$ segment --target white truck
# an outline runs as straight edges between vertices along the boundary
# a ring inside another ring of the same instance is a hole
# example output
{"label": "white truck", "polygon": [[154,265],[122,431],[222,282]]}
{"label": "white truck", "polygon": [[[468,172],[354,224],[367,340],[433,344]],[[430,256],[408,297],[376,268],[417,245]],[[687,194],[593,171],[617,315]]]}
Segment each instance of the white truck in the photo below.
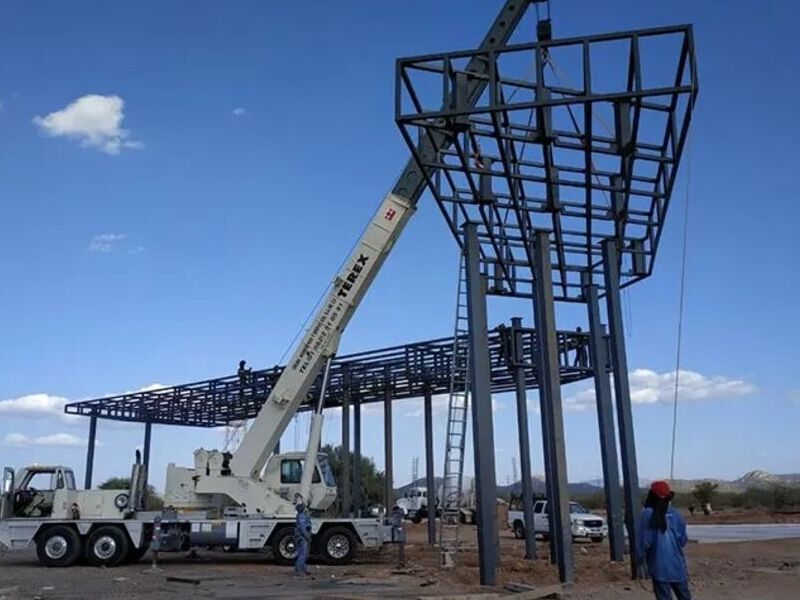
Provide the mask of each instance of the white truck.
{"label": "white truck", "polygon": [[[609,532],[606,521],[602,516],[591,513],[579,504],[575,502],[570,502],[569,506],[572,537],[576,539],[587,538],[596,543],[602,542]],[[534,502],[534,530],[536,534],[540,534],[545,538],[549,536],[548,500],[539,500]],[[507,525],[513,532],[516,538],[521,539],[525,537],[525,529],[526,525],[523,510],[513,510],[510,506],[507,519]]]}
{"label": "white truck", "polygon": [[[398,498],[394,503],[402,509],[404,517],[418,523],[427,518],[429,502],[426,487],[416,486],[406,490],[402,497]],[[462,524],[476,524],[476,509],[475,486],[474,478],[463,478],[466,488],[461,492],[459,507],[459,519]],[[433,499],[437,517],[441,514],[441,508],[440,499],[443,494],[443,487],[441,484],[437,489],[437,496]]]}
{"label": "white truck", "polygon": [[[324,457],[318,456],[329,367],[344,330],[416,208],[430,175],[422,171],[412,157],[389,193],[384,198],[349,259],[332,282],[328,294],[235,453],[196,449],[192,468],[168,464],[164,500],[168,509],[159,513],[144,511],[146,473],[137,455],[128,490],[76,490],[73,471],[67,467],[27,467],[16,476],[13,469],[5,468],[0,509],[0,545],[13,550],[35,546],[42,565],[68,567],[85,558],[89,564],[111,566],[140,558],[151,543],[161,551],[180,551],[196,546],[217,546],[237,550],[259,550],[271,547],[278,561],[292,561],[296,553],[292,531],[297,496],[313,511],[328,508],[336,499],[336,488]],[[331,519],[313,518],[312,549],[334,564],[349,562],[357,544],[374,547],[389,540],[393,529],[382,519]],[[322,368],[326,367],[305,453],[272,454],[285,430],[301,406]],[[531,0],[506,0],[480,47],[489,53],[505,45],[529,6]],[[488,82],[488,62],[477,57],[464,66],[463,86],[454,90],[465,107],[475,106]],[[417,151],[422,157],[449,147],[454,139],[444,133],[421,138]],[[338,200],[331,203],[332,211],[342,207]],[[445,106],[456,98],[446,97]]]}

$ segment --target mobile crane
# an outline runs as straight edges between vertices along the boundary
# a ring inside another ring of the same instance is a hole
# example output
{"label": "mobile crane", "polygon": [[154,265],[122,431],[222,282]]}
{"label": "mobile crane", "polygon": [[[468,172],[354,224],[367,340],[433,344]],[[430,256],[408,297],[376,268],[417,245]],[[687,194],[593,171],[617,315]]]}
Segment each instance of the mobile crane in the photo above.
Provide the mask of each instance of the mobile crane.
{"label": "mobile crane", "polygon": [[[197,546],[218,546],[241,550],[259,550],[271,547],[277,560],[287,562],[294,558],[293,529],[294,501],[298,495],[311,510],[325,510],[336,500],[336,488],[325,458],[317,455],[323,423],[323,405],[328,369],[344,330],[411,216],[426,186],[426,177],[411,157],[394,186],[381,203],[351,255],[331,285],[329,293],[241,443],[232,455],[215,450],[197,449],[194,454],[194,469],[168,464],[165,492],[165,512],[144,511],[145,471],[137,456],[128,490],[76,490],[73,471],[67,467],[28,467],[16,478],[13,469],[5,468],[0,506],[0,545],[13,549],[35,546],[41,564],[66,568],[84,557],[90,564],[112,566],[140,558],[151,544],[160,551],[184,550]],[[349,562],[357,545],[374,546],[390,541],[391,527],[381,519],[313,519],[312,548],[333,565]],[[321,390],[311,423],[306,453],[273,454],[282,434],[298,410],[323,367],[327,365]],[[473,107],[488,83],[488,63],[474,58],[456,80],[443,101]],[[506,0],[480,47],[485,52],[505,46],[529,5],[541,0]],[[443,133],[421,139],[417,150],[424,157],[448,147],[453,141]],[[50,490],[35,489],[30,483],[41,476],[50,478]]]}

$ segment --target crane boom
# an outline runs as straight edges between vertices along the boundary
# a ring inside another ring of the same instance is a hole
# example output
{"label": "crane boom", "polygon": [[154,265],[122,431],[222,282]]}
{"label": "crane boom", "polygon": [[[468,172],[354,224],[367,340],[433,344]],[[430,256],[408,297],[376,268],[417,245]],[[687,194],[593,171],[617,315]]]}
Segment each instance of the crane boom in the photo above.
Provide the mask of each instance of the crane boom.
{"label": "crane boom", "polygon": [[[426,185],[426,177],[411,157],[391,191],[386,195],[353,252],[336,278],[326,299],[231,460],[233,474],[257,479],[269,456],[302,403],[325,361],[336,352],[341,335],[415,209]],[[488,51],[505,45],[530,4],[539,0],[506,0],[479,49]],[[465,78],[464,91],[465,106],[474,106],[487,85],[488,62],[479,58],[472,58],[465,71],[476,76]],[[449,146],[451,142],[444,134],[431,138],[425,137],[420,142],[419,155],[427,156]]]}

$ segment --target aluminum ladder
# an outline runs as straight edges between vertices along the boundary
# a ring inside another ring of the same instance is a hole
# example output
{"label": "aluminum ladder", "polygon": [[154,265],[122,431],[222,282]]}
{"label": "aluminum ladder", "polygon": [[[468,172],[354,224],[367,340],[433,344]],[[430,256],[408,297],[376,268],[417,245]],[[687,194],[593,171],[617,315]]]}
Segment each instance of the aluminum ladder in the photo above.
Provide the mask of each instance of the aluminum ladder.
{"label": "aluminum ladder", "polygon": [[447,423],[440,534],[440,546],[443,566],[450,566],[454,564],[454,560],[459,544],[459,527],[461,519],[461,511],[464,459],[469,405],[469,368],[470,364],[465,258],[462,253],[460,260],[453,345]]}

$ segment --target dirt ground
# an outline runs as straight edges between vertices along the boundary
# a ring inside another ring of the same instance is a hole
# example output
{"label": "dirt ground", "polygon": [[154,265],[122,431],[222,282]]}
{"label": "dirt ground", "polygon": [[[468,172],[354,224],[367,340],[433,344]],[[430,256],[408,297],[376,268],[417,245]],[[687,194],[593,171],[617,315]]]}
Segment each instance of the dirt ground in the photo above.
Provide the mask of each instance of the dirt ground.
{"label": "dirt ground", "polygon": [[[507,593],[502,586],[511,582],[540,586],[557,583],[557,571],[548,561],[546,544],[539,543],[539,558],[529,561],[523,559],[523,542],[515,539],[507,530],[501,529],[501,566],[496,589],[480,588],[477,552],[469,548],[458,554],[456,568],[439,568],[439,553],[425,543],[426,525],[408,525],[405,569],[397,569],[398,547],[388,547],[381,552],[361,553],[355,564],[342,568],[314,564],[311,568],[315,579],[298,580],[291,575],[291,568],[274,565],[266,554],[228,554],[214,551],[200,552],[200,560],[192,560],[182,554],[164,555],[159,571],[151,571],[149,554],[139,564],[110,569],[75,567],[68,569],[46,569],[38,566],[34,552],[16,552],[0,557],[0,600],[33,599],[111,598],[151,599],[192,597],[233,599],[240,598],[414,598],[484,592]],[[800,539],[778,541],[716,544],[690,544],[688,552],[694,595],[701,600],[800,600]],[[608,600],[653,598],[648,582],[632,582],[628,576],[628,565],[609,562],[607,544],[576,543],[577,582],[565,597],[577,599]],[[464,527],[466,545],[471,545],[475,527]],[[168,581],[168,577],[186,578],[186,581]]]}

